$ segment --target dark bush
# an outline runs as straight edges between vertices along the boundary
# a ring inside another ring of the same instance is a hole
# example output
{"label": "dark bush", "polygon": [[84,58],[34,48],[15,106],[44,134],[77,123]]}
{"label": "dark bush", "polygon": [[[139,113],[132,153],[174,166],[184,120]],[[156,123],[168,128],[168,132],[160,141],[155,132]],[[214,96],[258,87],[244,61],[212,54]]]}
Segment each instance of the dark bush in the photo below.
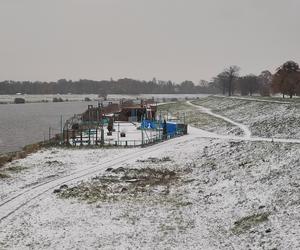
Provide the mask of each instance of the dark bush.
{"label": "dark bush", "polygon": [[53,102],[63,102],[63,99],[60,97],[54,97],[53,100]]}
{"label": "dark bush", "polygon": [[25,103],[25,99],[23,98],[15,98],[14,101],[15,104],[21,104]]}

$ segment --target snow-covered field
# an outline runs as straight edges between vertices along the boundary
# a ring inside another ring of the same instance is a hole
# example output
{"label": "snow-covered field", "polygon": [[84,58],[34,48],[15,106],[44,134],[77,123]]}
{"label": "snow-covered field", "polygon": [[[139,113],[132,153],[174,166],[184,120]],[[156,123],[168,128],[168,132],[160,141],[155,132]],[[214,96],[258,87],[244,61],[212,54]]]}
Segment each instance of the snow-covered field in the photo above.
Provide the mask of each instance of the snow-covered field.
{"label": "snow-covered field", "polygon": [[300,138],[300,103],[289,103],[285,101],[275,102],[272,98],[270,103],[265,100],[267,99],[255,101],[239,98],[227,98],[211,96],[192,102],[211,109],[215,112],[223,115],[248,126],[254,136],[281,138]]}
{"label": "snow-covered field", "polygon": [[[205,131],[197,128],[189,127],[189,135],[177,138],[146,148],[118,149],[46,149],[21,160],[10,163],[0,173],[4,178],[0,178],[0,249],[300,249],[300,169],[300,144],[294,140],[268,141],[261,137],[252,138],[248,133],[247,127],[238,123],[244,121],[231,113],[225,121],[244,132],[238,136],[234,136],[229,132],[225,135]],[[216,121],[221,121],[224,113],[228,114],[224,110],[216,115]],[[191,109],[196,112],[197,108],[188,104]],[[245,113],[249,113],[248,106],[244,106]],[[298,128],[294,127],[293,133],[299,133]],[[202,113],[209,114],[209,110],[202,110]],[[281,116],[281,107],[278,112]]]}

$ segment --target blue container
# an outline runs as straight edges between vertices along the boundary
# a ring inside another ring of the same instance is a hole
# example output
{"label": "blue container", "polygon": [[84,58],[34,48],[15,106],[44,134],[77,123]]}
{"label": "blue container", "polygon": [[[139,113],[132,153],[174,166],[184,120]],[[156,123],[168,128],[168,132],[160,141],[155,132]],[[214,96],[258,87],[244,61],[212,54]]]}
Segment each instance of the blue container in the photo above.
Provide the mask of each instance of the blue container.
{"label": "blue container", "polygon": [[177,123],[173,122],[167,122],[167,134],[170,135],[175,135],[177,131]]}
{"label": "blue container", "polygon": [[[159,121],[145,120],[144,119],[141,123],[141,128],[144,129],[159,129],[163,130],[164,123]],[[167,131],[167,135],[173,136],[177,134],[181,130],[179,125],[175,122],[172,122],[168,121],[167,123],[166,121]]]}

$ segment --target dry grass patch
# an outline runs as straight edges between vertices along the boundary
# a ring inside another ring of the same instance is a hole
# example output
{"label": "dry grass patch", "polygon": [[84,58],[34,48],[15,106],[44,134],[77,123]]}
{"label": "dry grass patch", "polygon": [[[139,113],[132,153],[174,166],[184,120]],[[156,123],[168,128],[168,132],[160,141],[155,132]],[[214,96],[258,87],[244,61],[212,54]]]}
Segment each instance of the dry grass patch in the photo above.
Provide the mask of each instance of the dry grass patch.
{"label": "dry grass patch", "polygon": [[149,167],[143,168],[126,168],[121,167],[114,169],[110,168],[106,170],[106,174],[92,178],[89,182],[83,182],[76,186],[70,187],[64,185],[54,191],[60,198],[75,198],[89,202],[106,201],[111,201],[123,199],[134,199],[145,193],[165,194],[168,193],[169,186],[175,183],[179,180],[181,173],[165,168],[153,168]]}
{"label": "dry grass patch", "polygon": [[268,216],[269,218],[270,213],[266,212],[264,213],[256,214],[241,218],[241,219],[235,222],[234,223],[234,227],[232,228],[232,232],[235,234],[241,234],[246,232],[257,225],[262,223],[268,221]]}
{"label": "dry grass patch", "polygon": [[0,172],[0,179],[5,179],[10,177],[10,175],[8,175],[8,174],[4,172]]}
{"label": "dry grass patch", "polygon": [[15,166],[11,166],[5,169],[7,171],[11,172],[18,173],[28,168],[26,167],[17,165]]}

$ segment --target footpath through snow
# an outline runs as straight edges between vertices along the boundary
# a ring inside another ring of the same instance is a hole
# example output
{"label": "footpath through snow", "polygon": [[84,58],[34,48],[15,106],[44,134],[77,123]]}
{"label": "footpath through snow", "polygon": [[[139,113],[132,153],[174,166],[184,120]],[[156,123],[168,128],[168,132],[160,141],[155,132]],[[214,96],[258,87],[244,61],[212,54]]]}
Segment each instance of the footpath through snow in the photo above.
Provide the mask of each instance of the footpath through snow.
{"label": "footpath through snow", "polygon": [[251,132],[247,126],[243,124],[234,121],[224,116],[213,113],[211,110],[202,106],[193,104],[189,101],[187,101],[188,104],[198,109],[202,112],[226,121],[238,127],[242,130],[243,130],[245,136],[241,137],[240,136],[228,135],[221,135],[214,133],[205,131],[201,129],[195,128],[190,129],[189,131],[196,134],[201,136],[202,137],[220,139],[233,140],[237,140],[261,142],[270,142],[289,143],[293,143],[300,144],[300,139],[277,138],[252,137],[251,136]]}
{"label": "footpath through snow", "polygon": [[194,107],[195,107],[200,110],[200,111],[215,117],[226,121],[240,128],[244,133],[244,137],[246,138],[250,138],[251,136],[251,132],[248,127],[243,124],[239,123],[236,122],[228,118],[221,115],[216,114],[214,113],[210,110],[209,109],[202,106],[196,105],[192,103],[189,101],[187,101],[187,105],[188,104]]}

